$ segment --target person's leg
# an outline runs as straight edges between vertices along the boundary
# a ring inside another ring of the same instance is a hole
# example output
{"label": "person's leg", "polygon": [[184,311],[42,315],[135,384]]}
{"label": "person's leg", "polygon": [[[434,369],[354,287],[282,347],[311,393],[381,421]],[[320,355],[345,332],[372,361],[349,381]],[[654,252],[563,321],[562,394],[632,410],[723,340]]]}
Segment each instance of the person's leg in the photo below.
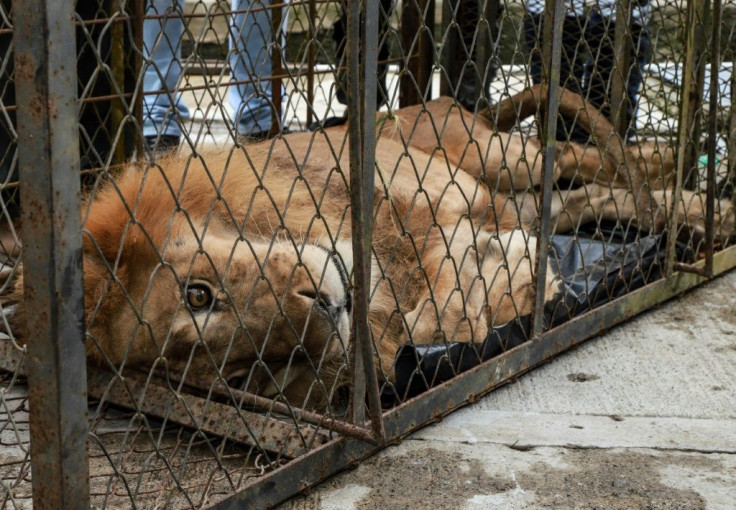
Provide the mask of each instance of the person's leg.
{"label": "person's leg", "polygon": [[[613,74],[615,65],[615,49],[614,45],[615,23],[610,17],[603,16],[595,11],[591,15],[587,30],[587,39],[590,45],[591,55],[585,66],[584,91],[588,100],[602,112],[609,119],[611,114],[610,102],[611,86],[611,78]],[[646,61],[650,43],[648,29],[634,22],[631,28],[630,33],[632,40],[630,59],[631,65],[625,74],[626,83],[625,122],[629,139],[635,135],[635,115],[638,99],[638,94],[642,81],[642,71]]]}
{"label": "person's leg", "polygon": [[189,113],[177,91],[182,71],[181,58],[181,45],[184,27],[180,0],[148,0],[146,15],[154,17],[143,21],[143,55],[146,62],[144,66],[143,135],[149,142],[153,146],[158,138],[158,148],[178,142],[181,132],[181,122],[189,118]]}
{"label": "person's leg", "polygon": [[488,101],[489,87],[496,75],[498,64],[498,51],[496,47],[500,18],[503,12],[503,7],[499,6],[497,1],[492,7],[476,0],[459,0],[455,12],[455,19],[457,23],[458,39],[455,43],[456,54],[452,58],[456,59],[456,66],[455,71],[458,75],[450,77],[455,94],[455,99],[469,111],[475,111],[478,106],[483,107],[479,101],[483,100],[483,104]]}
{"label": "person's leg", "polygon": [[629,73],[627,81],[627,93],[629,101],[627,111],[627,124],[629,127],[627,133],[627,138],[632,139],[636,133],[636,114],[638,107],[638,96],[643,80],[643,70],[649,54],[650,42],[649,30],[647,26],[643,26],[635,22],[632,25],[632,34],[634,45],[632,51],[632,66]]}
{"label": "person's leg", "polygon": [[[347,41],[347,12],[344,4],[341,8],[340,15],[333,25],[332,37],[335,45],[336,87],[336,100],[342,104],[347,104],[347,59],[345,53]],[[393,0],[380,0],[378,17],[379,25],[378,41],[379,45],[378,52],[378,61],[383,62],[389,58],[390,53],[386,35],[390,27],[389,21],[393,8]],[[379,63],[377,81],[377,109],[388,102],[388,95],[386,81],[388,65]]]}
{"label": "person's leg", "polygon": [[[576,93],[581,93],[586,51],[585,44],[581,44],[583,32],[584,17],[572,15],[565,17],[563,21],[562,44],[562,52],[560,64],[560,85]],[[529,71],[532,83],[536,84],[542,82],[542,36],[543,14],[527,13],[523,22],[524,39],[530,55],[530,66]],[[566,119],[558,119],[556,139],[560,141],[571,139],[584,143],[587,139],[587,133],[576,127],[574,121]]]}
{"label": "person's leg", "polygon": [[541,13],[532,13],[528,12],[523,19],[523,32],[525,44],[530,56],[529,75],[533,84],[541,83],[542,79],[542,71],[541,54],[542,48],[541,44],[542,36],[541,34],[543,17]]}
{"label": "person's leg", "polygon": [[[230,30],[230,55],[229,59],[232,81],[228,94],[228,100],[234,111],[234,119],[238,134],[248,138],[265,138],[271,130],[274,116],[280,120],[282,111],[274,113],[272,76],[273,72],[272,59],[273,51],[283,51],[274,47],[274,36],[272,24],[271,0],[232,0],[233,15]],[[283,9],[282,28],[286,22],[286,10]],[[278,29],[279,39],[283,34],[283,29]],[[283,97],[283,88],[279,92]]]}

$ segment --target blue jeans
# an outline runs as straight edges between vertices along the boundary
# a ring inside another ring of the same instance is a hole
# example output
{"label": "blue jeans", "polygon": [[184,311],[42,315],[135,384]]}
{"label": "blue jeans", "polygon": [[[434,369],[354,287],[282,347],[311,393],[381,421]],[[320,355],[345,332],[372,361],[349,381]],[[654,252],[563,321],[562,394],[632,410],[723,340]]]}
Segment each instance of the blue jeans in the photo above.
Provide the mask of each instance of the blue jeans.
{"label": "blue jeans", "polygon": [[[235,113],[233,120],[239,134],[248,136],[271,130],[273,106],[271,81],[267,80],[272,74],[271,56],[273,41],[270,10],[263,9],[270,5],[270,0],[232,0],[232,11],[245,10],[231,17],[229,28],[230,53],[229,58],[232,85],[229,90],[228,100]],[[143,135],[149,138],[163,135],[180,136],[183,123],[189,119],[189,111],[181,100],[178,90],[182,73],[181,46],[185,25],[182,16],[182,0],[148,0],[146,14],[164,16],[159,19],[146,19],[143,24],[144,58],[152,60],[150,64],[145,66],[143,91],[147,93],[144,97],[143,116]],[[280,119],[280,111],[275,116]]]}

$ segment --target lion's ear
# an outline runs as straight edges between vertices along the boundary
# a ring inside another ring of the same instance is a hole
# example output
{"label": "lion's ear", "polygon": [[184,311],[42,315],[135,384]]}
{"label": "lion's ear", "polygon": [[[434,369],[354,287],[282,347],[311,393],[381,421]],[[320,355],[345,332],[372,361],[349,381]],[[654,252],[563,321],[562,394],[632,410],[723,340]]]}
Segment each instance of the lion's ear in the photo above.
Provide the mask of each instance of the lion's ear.
{"label": "lion's ear", "polygon": [[130,172],[117,180],[115,185],[111,184],[104,186],[91,196],[86,209],[83,213],[84,225],[84,252],[87,257],[101,256],[112,266],[120,254],[126,251],[126,245],[134,241],[136,235],[131,235],[137,228],[132,220],[131,209],[140,185],[140,178]]}
{"label": "lion's ear", "polygon": [[177,205],[171,189],[178,189],[178,182],[167,180],[158,167],[145,172],[132,166],[113,181],[102,187],[90,197],[87,208],[84,213],[85,231],[84,243],[85,256],[100,255],[111,265],[115,264],[119,267],[129,261],[134,261],[138,264],[149,258],[156,258],[165,240],[170,233],[170,218]]}

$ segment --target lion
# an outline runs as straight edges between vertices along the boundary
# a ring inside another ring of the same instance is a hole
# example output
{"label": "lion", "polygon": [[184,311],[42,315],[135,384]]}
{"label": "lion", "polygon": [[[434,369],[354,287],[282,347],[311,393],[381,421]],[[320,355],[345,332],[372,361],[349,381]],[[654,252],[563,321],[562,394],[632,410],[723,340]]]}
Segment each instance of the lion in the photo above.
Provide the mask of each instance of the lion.
{"label": "lion", "polygon": [[[82,208],[84,296],[88,360],[115,370],[164,371],[181,379],[220,380],[252,393],[308,407],[330,400],[345,379],[351,345],[353,273],[348,154],[344,127],[309,133],[295,133],[247,147],[187,156],[170,154],[154,162],[131,163],[123,172],[91,189]],[[390,381],[396,352],[406,343],[483,342],[492,328],[533,312],[535,305],[536,238],[523,212],[487,184],[501,180],[498,169],[480,160],[474,168],[452,142],[440,158],[433,147],[418,146],[419,136],[408,144],[394,136],[379,136],[376,152],[370,294],[368,317],[379,378]],[[632,178],[619,170],[631,157],[626,150],[612,148],[586,178],[631,184]],[[0,297],[12,334],[19,336],[28,313],[23,306],[21,273],[8,293]],[[489,112],[499,126],[511,125],[525,96],[518,95]],[[561,292],[560,278],[550,269],[544,283],[544,301],[556,300]],[[506,151],[504,170],[524,156]],[[601,122],[593,128],[600,140],[612,128]],[[529,171],[509,175],[509,182],[521,182]],[[489,124],[480,138],[500,136]],[[454,114],[445,112],[445,119],[452,122]],[[606,215],[605,202],[599,212]]]}

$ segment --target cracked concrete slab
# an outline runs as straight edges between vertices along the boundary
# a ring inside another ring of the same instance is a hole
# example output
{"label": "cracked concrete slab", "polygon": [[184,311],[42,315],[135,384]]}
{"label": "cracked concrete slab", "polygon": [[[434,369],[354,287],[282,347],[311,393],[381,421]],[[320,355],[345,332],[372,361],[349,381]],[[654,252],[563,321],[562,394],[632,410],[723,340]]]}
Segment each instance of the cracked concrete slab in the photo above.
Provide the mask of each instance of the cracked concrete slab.
{"label": "cracked concrete slab", "polygon": [[583,508],[732,509],[736,500],[736,270],[615,328],[497,390],[475,403],[408,437],[403,443],[372,457],[352,471],[335,476],[305,496],[299,496],[282,505],[281,509],[444,508],[481,509]]}

